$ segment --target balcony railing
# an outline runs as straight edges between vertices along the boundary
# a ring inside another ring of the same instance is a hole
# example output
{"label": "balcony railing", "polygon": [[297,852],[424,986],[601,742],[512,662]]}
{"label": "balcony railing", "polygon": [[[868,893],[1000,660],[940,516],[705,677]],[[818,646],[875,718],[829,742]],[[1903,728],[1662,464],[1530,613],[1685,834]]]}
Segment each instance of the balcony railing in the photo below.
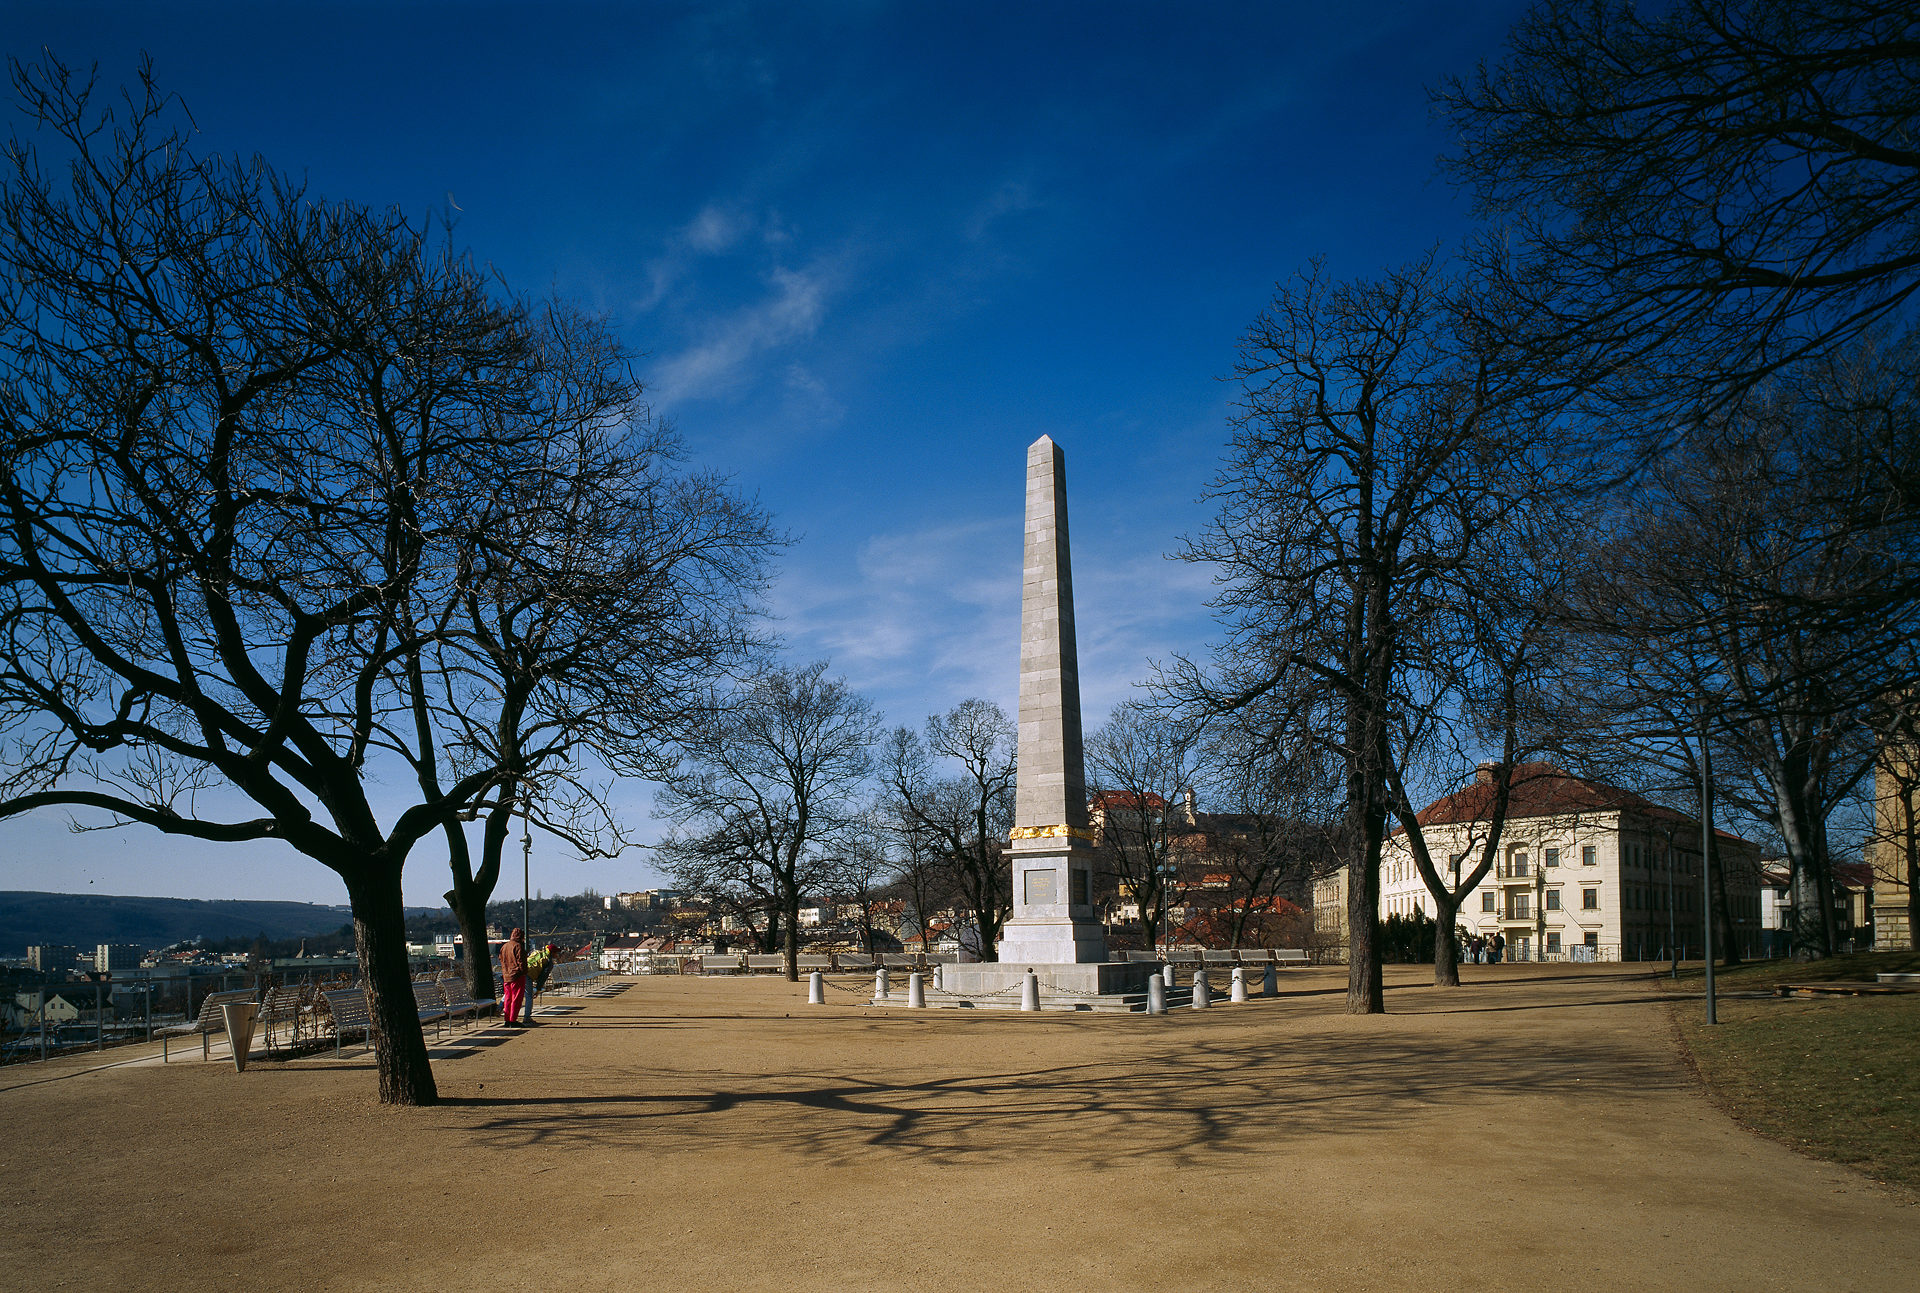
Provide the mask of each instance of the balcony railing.
{"label": "balcony railing", "polygon": [[1522,880],[1529,879],[1532,874],[1530,863],[1526,861],[1512,861],[1500,866],[1498,874],[1501,880]]}

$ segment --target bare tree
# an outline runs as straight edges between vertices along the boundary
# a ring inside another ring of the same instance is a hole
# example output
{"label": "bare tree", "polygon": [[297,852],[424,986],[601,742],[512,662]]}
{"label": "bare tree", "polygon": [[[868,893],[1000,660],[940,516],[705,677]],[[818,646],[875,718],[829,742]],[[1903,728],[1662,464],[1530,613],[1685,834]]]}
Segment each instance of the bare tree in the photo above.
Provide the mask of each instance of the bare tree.
{"label": "bare tree", "polygon": [[[1562,381],[1600,413],[1599,434],[1638,448],[1643,462],[1668,448],[1702,410],[1724,414],[1768,380],[1858,352],[1861,338],[1911,327],[1920,256],[1920,12],[1901,0],[1684,0],[1670,7],[1541,0],[1516,27],[1500,64],[1443,84],[1436,96],[1462,140],[1450,170],[1477,191],[1483,212],[1494,219],[1482,257],[1530,307],[1518,335],[1552,359]],[[1878,487],[1853,494],[1843,525],[1906,553],[1896,578],[1830,586],[1798,608],[1827,622],[1842,615],[1870,623],[1889,606],[1920,600],[1920,565],[1912,561],[1920,518],[1920,461],[1910,420],[1885,424],[1888,438],[1874,450]]]}
{"label": "bare tree", "polygon": [[839,680],[826,677],[826,661],[799,669],[767,668],[738,691],[714,698],[680,744],[684,763],[665,780],[656,809],[679,827],[660,847],[665,869],[689,889],[717,870],[751,892],[766,891],[782,925],[788,978],[798,980],[798,914],[802,896],[820,889],[862,820],[858,792],[869,771],[879,722],[869,703]]}
{"label": "bare tree", "polygon": [[1497,302],[1461,309],[1462,291],[1428,259],[1375,282],[1328,284],[1313,270],[1282,292],[1244,341],[1238,368],[1243,393],[1227,465],[1210,490],[1220,515],[1184,555],[1219,565],[1226,588],[1213,602],[1228,636],[1215,652],[1216,677],[1182,661],[1167,679],[1173,690],[1218,713],[1260,703],[1300,724],[1342,763],[1346,818],[1339,836],[1347,867],[1350,944],[1349,1011],[1371,1013],[1384,1009],[1379,957],[1374,939],[1395,727],[1404,702],[1436,686],[1420,679],[1420,640],[1457,600],[1476,554],[1528,500],[1552,495],[1564,465],[1551,450],[1556,427],[1529,403],[1533,377],[1495,330],[1474,318]]}
{"label": "bare tree", "polygon": [[[1907,892],[1907,946],[1920,951],[1920,711],[1910,691],[1886,698],[1873,715],[1878,740],[1873,827],[1866,849],[1877,880]],[[1876,944],[1887,942],[1876,929]]]}
{"label": "bare tree", "polygon": [[1122,703],[1085,742],[1084,753],[1088,788],[1099,829],[1098,859],[1104,872],[1139,909],[1147,951],[1155,948],[1169,909],[1180,902],[1188,886],[1175,857],[1175,841],[1193,833],[1194,824],[1185,807],[1194,787],[1196,736],[1163,714],[1138,704]]}
{"label": "bare tree", "polygon": [[1194,827],[1204,867],[1229,877],[1222,910],[1228,941],[1235,946],[1248,946],[1249,937],[1273,922],[1263,919],[1289,891],[1311,903],[1311,883],[1337,869],[1336,826],[1340,816],[1341,778],[1323,748],[1296,732],[1263,730],[1245,710],[1211,725],[1200,748],[1198,781],[1209,806]]}
{"label": "bare tree", "polygon": [[[894,816],[922,847],[938,857],[974,920],[982,960],[995,959],[1001,929],[1011,909],[1011,873],[1006,850],[1012,822],[1017,736],[1015,725],[996,703],[978,698],[963,701],[946,714],[928,717],[924,737],[905,728],[897,729],[887,745],[881,776]],[[936,770],[936,758],[959,765],[957,774],[942,778]]]}
{"label": "bare tree", "polygon": [[409,759],[428,803],[442,796],[442,775],[498,766],[508,780],[482,812],[478,867],[462,826],[446,825],[453,884],[447,896],[467,941],[471,989],[478,998],[493,996],[485,939],[486,915],[515,813],[587,857],[612,856],[627,842],[608,793],[613,775],[656,780],[671,768],[673,737],[695,721],[713,678],[742,664],[761,645],[751,630],[752,600],[764,585],[764,557],[774,541],[764,516],[711,475],[686,470],[684,448],[670,430],[650,422],[626,352],[599,323],[552,304],[539,317],[536,397],[513,415],[528,423],[522,489],[487,501],[458,540],[456,577],[410,607],[410,641],[432,646],[395,653],[396,686],[408,699],[417,741],[395,747]]}
{"label": "bare tree", "polygon": [[53,60],[14,69],[14,86],[54,163],[19,138],[10,144],[0,205],[0,419],[8,474],[0,480],[0,722],[6,742],[0,816],[64,806],[207,841],[281,840],[339,873],[348,891],[373,1027],[381,1100],[430,1104],[436,1094],[409,982],[400,873],[415,844],[507,792],[507,771],[481,760],[384,821],[370,788],[397,749],[427,756],[394,682],[394,661],[431,646],[407,608],[441,599],[457,544],[487,500],[523,489],[527,423],[516,416],[535,388],[536,352],[523,308],[495,298],[486,275],[397,216],[313,199],[259,162],[205,158],[147,74],[116,104]]}

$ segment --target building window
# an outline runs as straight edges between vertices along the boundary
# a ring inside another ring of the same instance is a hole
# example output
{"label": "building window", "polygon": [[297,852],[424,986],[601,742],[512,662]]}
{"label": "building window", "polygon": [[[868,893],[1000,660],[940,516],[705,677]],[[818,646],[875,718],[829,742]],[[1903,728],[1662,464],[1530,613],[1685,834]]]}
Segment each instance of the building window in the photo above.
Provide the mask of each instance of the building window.
{"label": "building window", "polygon": [[1560,894],[1558,890],[1547,890],[1545,897],[1545,906],[1547,910],[1561,910]]}
{"label": "building window", "polygon": [[1543,851],[1543,865],[1548,868],[1558,868],[1560,864],[1560,851],[1556,848],[1548,848]]}
{"label": "building window", "polygon": [[1486,913],[1496,912],[1496,895],[1490,891],[1481,894],[1481,910]]}
{"label": "building window", "polygon": [[1589,948],[1597,948],[1599,944],[1599,937],[1597,932],[1588,932],[1584,934],[1583,942],[1585,946]]}
{"label": "building window", "polygon": [[1597,866],[1596,846],[1588,845],[1582,847],[1582,866]]}
{"label": "building window", "polygon": [[1560,933],[1556,931],[1550,931],[1547,935],[1546,949],[1549,954],[1557,954],[1562,950]]}
{"label": "building window", "polygon": [[1582,890],[1582,909],[1587,910],[1596,910],[1600,907],[1598,889],[1588,888]]}

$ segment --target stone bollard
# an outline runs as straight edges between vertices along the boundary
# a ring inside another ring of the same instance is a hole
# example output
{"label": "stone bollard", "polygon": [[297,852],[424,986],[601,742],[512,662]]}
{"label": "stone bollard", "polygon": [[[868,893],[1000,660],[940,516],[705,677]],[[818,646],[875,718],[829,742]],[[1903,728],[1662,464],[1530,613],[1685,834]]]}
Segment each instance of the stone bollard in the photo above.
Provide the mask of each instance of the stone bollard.
{"label": "stone bollard", "polygon": [[1020,1011],[1036,1011],[1040,1010],[1039,987],[1037,974],[1029,969],[1022,983]]}
{"label": "stone bollard", "polygon": [[1164,987],[1170,989],[1176,986],[1176,975],[1174,966],[1170,961],[1163,966],[1162,974]]}
{"label": "stone bollard", "polygon": [[1237,966],[1232,969],[1230,992],[1230,1002],[1237,1003],[1243,1003],[1249,1000],[1245,980],[1245,971],[1244,967]]}
{"label": "stone bollard", "polygon": [[1205,967],[1195,969],[1192,982],[1192,1009],[1205,1009],[1210,1007],[1210,988]]}
{"label": "stone bollard", "polygon": [[1263,995],[1267,997],[1273,997],[1278,995],[1277,988],[1277,968],[1270,963],[1264,967],[1263,976]]}
{"label": "stone bollard", "polygon": [[809,975],[808,1004],[813,1005],[823,1005],[825,1000],[824,995],[824,977],[822,972],[815,971]]}
{"label": "stone bollard", "polygon": [[1165,981],[1158,975],[1151,975],[1148,979],[1146,1012],[1151,1015],[1167,1013]]}
{"label": "stone bollard", "polygon": [[888,969],[883,966],[876,971],[874,1004],[885,1004],[890,989]]}
{"label": "stone bollard", "polygon": [[926,1004],[923,978],[922,974],[916,972],[910,974],[908,984],[908,1008],[925,1008]]}

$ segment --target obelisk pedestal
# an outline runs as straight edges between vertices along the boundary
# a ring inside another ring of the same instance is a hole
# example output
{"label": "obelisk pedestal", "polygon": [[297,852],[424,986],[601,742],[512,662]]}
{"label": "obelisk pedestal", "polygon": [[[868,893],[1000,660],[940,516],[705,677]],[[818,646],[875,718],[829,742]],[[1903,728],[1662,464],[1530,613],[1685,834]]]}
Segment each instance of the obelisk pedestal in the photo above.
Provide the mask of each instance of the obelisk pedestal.
{"label": "obelisk pedestal", "polygon": [[1067,993],[1116,993],[1143,990],[1152,965],[1108,962],[1103,927],[1093,894],[1094,832],[1090,829],[1085,784],[1063,453],[1044,435],[1028,449],[1015,823],[1010,840],[1013,908],[997,948],[998,964],[949,966],[946,981],[962,991],[994,991],[1020,981],[1031,968],[1045,988]]}

